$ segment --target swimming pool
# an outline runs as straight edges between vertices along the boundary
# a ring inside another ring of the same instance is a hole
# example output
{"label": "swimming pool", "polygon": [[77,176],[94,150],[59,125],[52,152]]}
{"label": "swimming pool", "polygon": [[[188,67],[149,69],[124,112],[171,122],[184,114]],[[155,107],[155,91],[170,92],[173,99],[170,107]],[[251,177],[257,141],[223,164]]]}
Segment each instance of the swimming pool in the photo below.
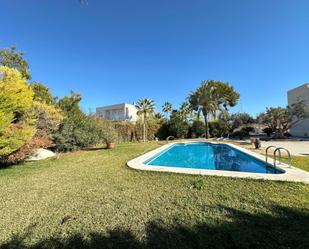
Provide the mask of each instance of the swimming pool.
{"label": "swimming pool", "polygon": [[158,154],[145,161],[144,164],[154,166],[159,166],[183,168],[230,171],[245,172],[270,174],[281,174],[285,172],[281,170],[273,168],[271,165],[267,165],[262,161],[240,151],[226,144],[216,144],[204,142],[194,142],[192,143],[179,143],[175,144]]}
{"label": "swimming pool", "polygon": [[260,179],[266,180],[289,181],[309,183],[309,172],[300,169],[283,163],[278,164],[275,170],[272,166],[274,162],[272,158],[268,159],[269,165],[265,161],[265,156],[231,143],[226,143],[211,141],[189,141],[185,142],[176,142],[163,145],[153,150],[143,154],[127,162],[127,164],[130,168],[139,170],[200,175],[217,176]]}

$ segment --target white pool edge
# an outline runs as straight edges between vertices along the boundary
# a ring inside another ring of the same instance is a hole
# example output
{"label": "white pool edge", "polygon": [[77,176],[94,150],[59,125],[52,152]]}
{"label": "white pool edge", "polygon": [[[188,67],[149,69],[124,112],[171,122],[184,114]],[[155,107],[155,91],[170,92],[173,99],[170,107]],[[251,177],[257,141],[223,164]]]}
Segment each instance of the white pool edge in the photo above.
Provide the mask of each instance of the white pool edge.
{"label": "white pool edge", "polygon": [[[239,172],[234,171],[214,170],[200,169],[184,168],[165,166],[153,166],[144,164],[145,161],[167,149],[175,144],[180,143],[185,143],[187,142],[176,142],[167,144],[160,147],[144,154],[127,162],[127,165],[131,168],[139,170],[143,170],[163,172],[190,174],[200,175],[219,176],[231,177],[244,178],[259,179],[268,180],[285,181],[300,182],[309,184],[309,172],[300,169],[283,163],[280,163],[277,168],[281,169],[286,172],[279,174],[265,174],[261,173]],[[230,143],[223,143],[256,158],[265,162],[265,156],[251,151]],[[268,162],[269,164],[273,164],[273,159],[269,157]],[[216,142],[207,141],[208,143],[219,144],[221,142]],[[195,143],[193,140],[187,143]]]}

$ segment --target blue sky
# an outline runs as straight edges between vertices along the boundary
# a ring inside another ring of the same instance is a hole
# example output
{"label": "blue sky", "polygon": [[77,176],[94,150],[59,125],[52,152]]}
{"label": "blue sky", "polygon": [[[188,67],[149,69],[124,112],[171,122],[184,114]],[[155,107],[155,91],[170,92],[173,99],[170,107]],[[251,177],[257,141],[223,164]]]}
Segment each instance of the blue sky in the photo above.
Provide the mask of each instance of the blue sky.
{"label": "blue sky", "polygon": [[309,81],[309,0],[185,0],[115,0],[111,1],[99,0],[89,0],[89,5],[80,5],[78,0],[0,0],[0,47],[6,47],[13,44],[26,53],[26,57],[29,62],[33,80],[44,82],[54,94],[61,97],[73,90],[82,94],[83,98],[81,105],[85,111],[99,106],[121,102],[131,103],[139,98],[148,97],[156,101],[159,110],[164,101],[170,101],[176,107],[187,97],[188,93],[200,85],[202,80],[211,79],[229,81],[241,95],[241,101],[232,111],[245,111],[254,115],[264,110],[266,106],[283,106],[287,104],[286,91]]}

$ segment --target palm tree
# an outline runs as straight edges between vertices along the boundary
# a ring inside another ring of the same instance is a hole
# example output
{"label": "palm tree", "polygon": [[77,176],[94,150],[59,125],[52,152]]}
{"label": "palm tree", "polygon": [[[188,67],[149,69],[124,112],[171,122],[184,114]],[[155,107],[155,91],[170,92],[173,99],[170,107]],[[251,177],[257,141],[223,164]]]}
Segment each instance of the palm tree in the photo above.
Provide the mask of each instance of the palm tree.
{"label": "palm tree", "polygon": [[167,114],[172,112],[172,104],[169,102],[165,102],[162,107],[162,111]]}
{"label": "palm tree", "polygon": [[143,141],[145,144],[146,140],[146,124],[148,116],[154,113],[155,105],[154,101],[147,98],[143,98],[145,99],[139,99],[135,106],[137,109],[137,115],[141,117],[142,125],[143,123]]}
{"label": "palm tree", "polygon": [[188,120],[187,119],[190,114],[192,114],[192,109],[190,103],[187,101],[186,101],[182,103],[179,109],[181,116],[184,120]]}
{"label": "palm tree", "polygon": [[203,81],[201,86],[194,92],[190,94],[188,99],[192,109],[203,114],[205,123],[205,128],[206,138],[209,138],[209,126],[208,124],[210,114],[216,119],[218,111],[222,112],[223,111],[227,111],[229,106],[233,106],[237,104],[239,98],[239,94],[234,90],[234,88],[227,83],[222,82],[218,81],[208,80],[207,81]]}

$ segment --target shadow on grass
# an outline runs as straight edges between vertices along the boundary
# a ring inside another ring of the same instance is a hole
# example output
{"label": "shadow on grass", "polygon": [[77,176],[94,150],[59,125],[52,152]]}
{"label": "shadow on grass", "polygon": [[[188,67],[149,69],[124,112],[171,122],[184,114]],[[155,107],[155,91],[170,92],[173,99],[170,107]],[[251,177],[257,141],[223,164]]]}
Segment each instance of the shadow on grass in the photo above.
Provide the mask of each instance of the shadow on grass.
{"label": "shadow on grass", "polygon": [[80,234],[75,235],[66,239],[56,238],[51,238],[40,241],[32,245],[26,245],[25,240],[29,237],[29,233],[22,237],[15,237],[10,241],[0,246],[1,249],[17,248],[24,249],[38,249],[42,248],[55,249],[61,248],[66,249],[90,249],[94,248],[123,249],[127,248],[132,249],[152,249],[209,248],[309,248],[309,217],[308,210],[297,210],[276,206],[272,207],[274,215],[260,214],[253,214],[221,206],[211,207],[219,209],[227,215],[230,221],[218,222],[211,220],[209,224],[200,224],[193,226],[186,226],[174,224],[165,225],[157,220],[146,225],[145,240],[138,240],[131,231],[120,228],[110,231],[106,234],[94,233],[89,234],[86,238]]}

